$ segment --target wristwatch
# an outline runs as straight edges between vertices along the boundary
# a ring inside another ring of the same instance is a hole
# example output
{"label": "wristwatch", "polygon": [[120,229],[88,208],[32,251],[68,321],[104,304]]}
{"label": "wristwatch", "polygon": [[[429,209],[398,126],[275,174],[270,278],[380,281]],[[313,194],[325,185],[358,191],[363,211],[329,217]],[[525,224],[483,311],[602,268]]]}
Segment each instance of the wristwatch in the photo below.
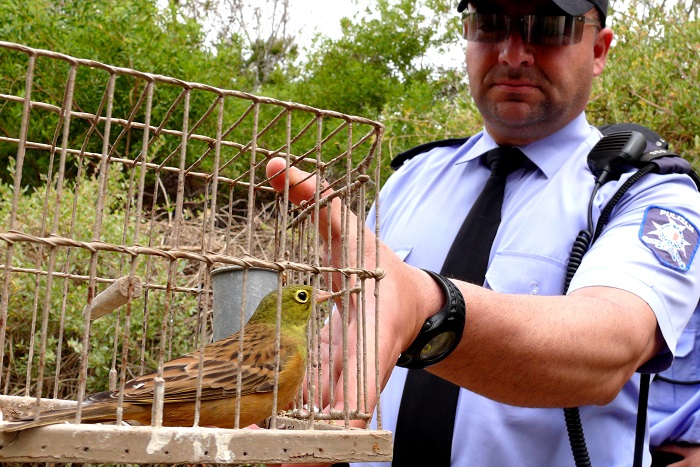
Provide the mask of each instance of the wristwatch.
{"label": "wristwatch", "polygon": [[448,279],[431,271],[425,270],[442,288],[447,299],[442,309],[425,321],[419,334],[409,347],[398,358],[397,366],[412,369],[421,369],[437,363],[444,359],[456,348],[460,341],[463,333],[466,317],[466,308],[464,299],[458,288]]}

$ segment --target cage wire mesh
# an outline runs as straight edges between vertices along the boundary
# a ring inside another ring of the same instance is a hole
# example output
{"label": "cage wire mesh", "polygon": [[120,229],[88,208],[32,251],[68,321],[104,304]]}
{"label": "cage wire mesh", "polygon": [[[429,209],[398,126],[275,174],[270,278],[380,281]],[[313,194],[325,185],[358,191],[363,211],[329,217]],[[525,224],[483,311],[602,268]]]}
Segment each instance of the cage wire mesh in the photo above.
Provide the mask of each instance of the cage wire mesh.
{"label": "cage wire mesh", "polygon": [[[359,317],[368,316],[365,283],[380,280],[381,270],[365,268],[361,257],[350,258],[348,239],[356,235],[361,247],[366,240],[360,227],[351,235],[343,224],[343,251],[334,263],[324,263],[325,250],[314,225],[320,209],[336,197],[361,218],[368,205],[376,199],[382,125],[367,119],[108,65],[0,41],[0,61],[6,74],[0,75],[0,237],[3,242],[0,300],[1,410],[5,420],[53,407],[74,406],[80,411],[87,394],[122,388],[128,379],[162,369],[164,362],[211,343],[213,331],[212,273],[233,265],[242,269],[245,283],[253,269],[272,271],[274,289],[285,283],[306,283],[325,290],[336,290],[340,301],[357,300]],[[320,411],[319,386],[330,377],[321,370],[320,330],[331,308],[327,303],[314,308],[309,329],[307,379],[292,408],[272,410],[265,430],[244,430],[198,427],[197,414],[191,427],[100,425],[71,423],[0,434],[0,460],[21,462],[176,463],[235,463],[388,460],[391,450],[389,432],[351,428],[351,420],[368,420],[372,414],[363,407],[335,412]],[[264,166],[274,156],[326,180],[334,191],[317,194],[315,202],[296,209],[288,200],[288,186],[280,195],[270,188]],[[360,400],[378,362],[366,356],[366,341],[377,337],[361,335],[357,367],[342,370],[358,374],[357,394]],[[330,329],[347,340],[347,319],[341,329]],[[162,399],[155,404],[155,426],[162,410]],[[329,359],[348,358],[345,351]],[[366,322],[357,333],[367,333]]]}

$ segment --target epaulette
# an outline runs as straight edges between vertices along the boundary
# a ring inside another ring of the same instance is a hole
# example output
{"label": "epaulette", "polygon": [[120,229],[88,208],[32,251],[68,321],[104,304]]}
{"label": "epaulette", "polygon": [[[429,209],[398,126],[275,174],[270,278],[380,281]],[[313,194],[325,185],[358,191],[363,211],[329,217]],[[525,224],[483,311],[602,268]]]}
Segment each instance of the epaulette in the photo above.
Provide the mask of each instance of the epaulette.
{"label": "epaulette", "polygon": [[420,154],[427,152],[437,147],[460,146],[466,142],[470,137],[464,138],[454,138],[434,141],[422,144],[401,153],[394,157],[390,163],[390,167],[394,170],[398,170],[405,162]]}

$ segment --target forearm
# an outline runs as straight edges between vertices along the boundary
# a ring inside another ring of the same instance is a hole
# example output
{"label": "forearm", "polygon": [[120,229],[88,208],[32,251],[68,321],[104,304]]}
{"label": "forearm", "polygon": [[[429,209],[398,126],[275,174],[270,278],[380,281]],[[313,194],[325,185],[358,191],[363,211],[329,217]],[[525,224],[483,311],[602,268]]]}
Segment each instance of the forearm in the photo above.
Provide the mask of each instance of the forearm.
{"label": "forearm", "polygon": [[461,343],[451,356],[428,370],[435,374],[489,398],[513,405],[544,407],[563,407],[607,403],[613,398],[638,367],[656,353],[661,341],[656,335],[655,317],[650,308],[636,296],[620,290],[601,288],[583,289],[569,296],[550,297],[500,294],[471,284],[458,283],[467,303],[467,320]]}

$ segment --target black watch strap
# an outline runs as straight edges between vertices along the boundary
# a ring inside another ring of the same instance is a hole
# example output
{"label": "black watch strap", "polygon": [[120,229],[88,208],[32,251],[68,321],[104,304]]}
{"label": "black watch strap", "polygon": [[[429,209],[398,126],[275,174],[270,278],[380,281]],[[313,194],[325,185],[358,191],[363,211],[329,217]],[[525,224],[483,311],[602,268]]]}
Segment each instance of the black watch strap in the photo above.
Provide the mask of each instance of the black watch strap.
{"label": "black watch strap", "polygon": [[409,347],[399,357],[397,366],[412,369],[424,368],[437,363],[447,357],[456,348],[460,341],[463,333],[466,317],[466,306],[462,293],[450,280],[434,272],[425,270],[441,287],[446,298],[446,302],[442,309],[426,320],[419,334]]}

